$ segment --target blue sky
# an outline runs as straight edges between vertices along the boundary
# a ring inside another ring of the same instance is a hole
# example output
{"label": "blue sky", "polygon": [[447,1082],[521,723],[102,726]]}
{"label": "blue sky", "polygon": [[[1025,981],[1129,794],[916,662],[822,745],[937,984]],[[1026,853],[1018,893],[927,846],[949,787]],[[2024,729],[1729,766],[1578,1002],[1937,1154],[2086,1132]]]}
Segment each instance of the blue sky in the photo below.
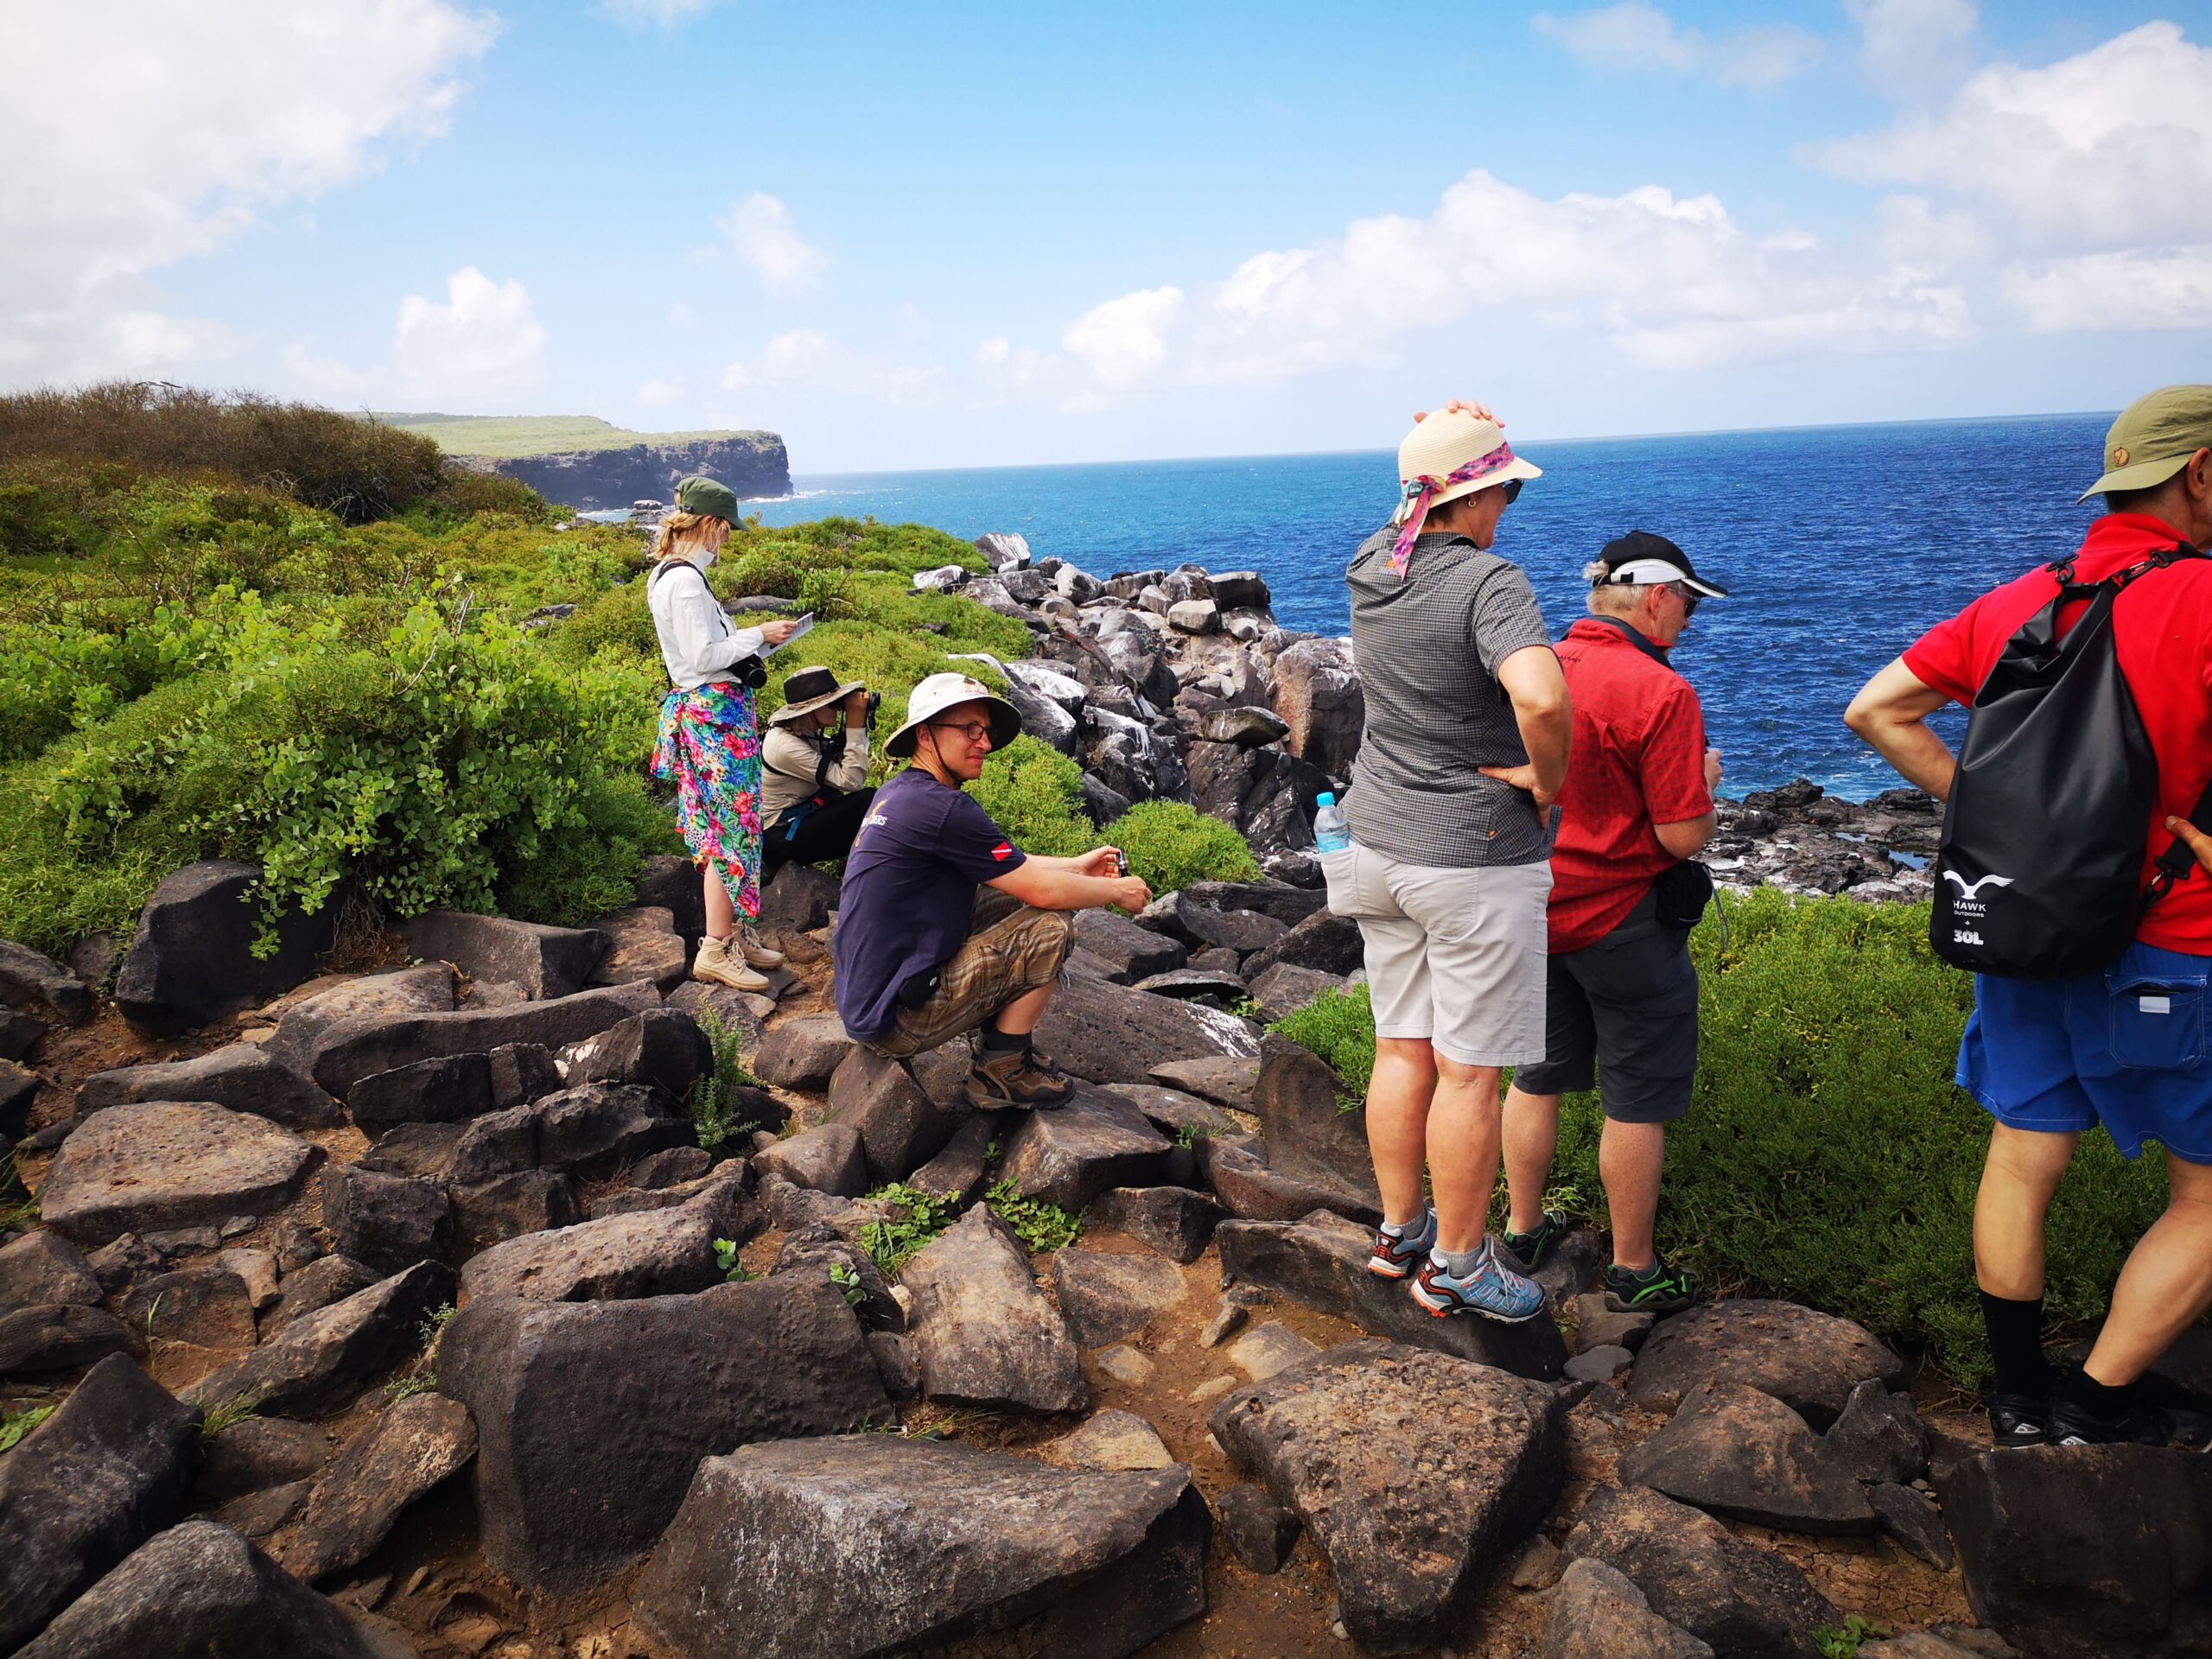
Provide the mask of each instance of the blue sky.
{"label": "blue sky", "polygon": [[1599,6],[783,6],[654,0],[482,8],[437,0],[289,5],[116,0],[0,16],[0,60],[28,71],[0,118],[10,166],[1,187],[0,384],[143,374],[365,407],[597,415],[648,429],[744,424],[783,431],[800,472],[1388,447],[1413,409],[1455,394],[1488,398],[1530,437],[2112,407],[2155,383],[2204,375],[2212,302],[2212,7],[1873,0],[1753,6],[1638,0]]}

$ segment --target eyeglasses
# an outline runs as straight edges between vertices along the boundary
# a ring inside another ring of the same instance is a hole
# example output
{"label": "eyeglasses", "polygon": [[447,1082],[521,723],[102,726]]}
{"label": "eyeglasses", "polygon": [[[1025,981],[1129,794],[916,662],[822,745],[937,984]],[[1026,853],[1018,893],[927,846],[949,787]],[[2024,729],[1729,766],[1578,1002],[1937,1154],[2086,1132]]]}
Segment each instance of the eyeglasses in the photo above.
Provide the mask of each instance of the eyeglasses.
{"label": "eyeglasses", "polygon": [[1507,480],[1501,487],[1504,503],[1509,506],[1516,502],[1526,480],[1516,478]]}
{"label": "eyeglasses", "polygon": [[1669,588],[1683,604],[1686,620],[1694,616],[1703,597],[1679,583],[1669,583]]}
{"label": "eyeglasses", "polygon": [[943,722],[931,722],[932,729],[953,731],[962,734],[972,744],[988,743],[991,738],[991,728],[988,722],[979,721],[967,723]]}

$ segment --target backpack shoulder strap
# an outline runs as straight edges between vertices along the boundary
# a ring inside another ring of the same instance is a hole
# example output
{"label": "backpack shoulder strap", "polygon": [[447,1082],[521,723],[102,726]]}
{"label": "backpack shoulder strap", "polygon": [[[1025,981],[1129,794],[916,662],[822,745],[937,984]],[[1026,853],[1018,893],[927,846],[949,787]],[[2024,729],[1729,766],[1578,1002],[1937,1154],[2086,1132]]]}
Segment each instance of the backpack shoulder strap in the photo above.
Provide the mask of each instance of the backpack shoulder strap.
{"label": "backpack shoulder strap", "polygon": [[[2158,868],[2144,899],[2146,906],[2161,898],[2177,882],[2186,880],[2196,867],[2196,857],[2187,842],[2177,836],[2156,861]],[[2212,834],[2212,782],[2209,782],[2188,816],[2188,821],[2199,830]],[[2171,549],[2153,556],[2150,563],[2160,568],[2179,561],[2207,557],[2207,552],[2183,541]]]}

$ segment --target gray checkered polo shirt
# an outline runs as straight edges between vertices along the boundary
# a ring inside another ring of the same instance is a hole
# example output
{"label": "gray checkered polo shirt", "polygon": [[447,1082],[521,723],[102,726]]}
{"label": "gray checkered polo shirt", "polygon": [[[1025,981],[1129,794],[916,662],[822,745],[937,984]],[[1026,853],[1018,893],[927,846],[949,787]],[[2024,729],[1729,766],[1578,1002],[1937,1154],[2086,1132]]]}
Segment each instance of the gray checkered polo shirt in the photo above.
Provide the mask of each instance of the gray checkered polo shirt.
{"label": "gray checkered polo shirt", "polygon": [[1480,773],[1484,766],[1513,766],[1528,760],[1510,700],[1497,678],[1497,667],[1516,650],[1552,643],[1535,593],[1521,569],[1457,536],[1426,533],[1417,538],[1402,578],[1389,567],[1395,531],[1387,526],[1363,543],[1347,569],[1354,648],[1365,701],[1364,730],[1344,806],[1356,842],[1403,863],[1447,868],[1526,864],[1549,857],[1549,838],[1529,794]]}

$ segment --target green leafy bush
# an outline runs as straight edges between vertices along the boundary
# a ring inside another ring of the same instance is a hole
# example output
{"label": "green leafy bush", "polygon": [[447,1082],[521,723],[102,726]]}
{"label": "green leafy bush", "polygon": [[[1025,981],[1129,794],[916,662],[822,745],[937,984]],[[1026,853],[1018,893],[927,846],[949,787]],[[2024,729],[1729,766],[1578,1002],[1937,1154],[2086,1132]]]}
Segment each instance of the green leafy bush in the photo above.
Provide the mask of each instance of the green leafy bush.
{"label": "green leafy bush", "polygon": [[1374,1026],[1368,988],[1363,984],[1344,990],[1326,989],[1310,1005],[1291,1014],[1268,1028],[1305,1046],[1331,1065],[1352,1096],[1363,1097],[1371,1077],[1376,1050]]}
{"label": "green leafy bush", "polygon": [[224,855],[261,863],[266,904],[320,909],[346,882],[382,909],[404,916],[439,905],[573,924],[629,902],[642,855],[677,845],[669,817],[645,793],[639,764],[649,746],[654,689],[633,674],[601,668],[567,671],[505,622],[418,602],[376,638],[357,645],[336,617],[286,631],[243,601],[235,626],[219,632],[208,665],[130,704],[0,785],[0,802],[16,809],[19,836],[0,852],[0,932],[54,950],[88,925],[122,928],[158,875],[194,857]]}
{"label": "green leafy bush", "polygon": [[329,410],[245,395],[226,397],[156,383],[111,382],[75,391],[40,390],[0,396],[0,461],[43,455],[116,464],[146,472],[222,474],[359,523],[390,515],[435,495],[446,480],[447,462],[432,440]]}
{"label": "green leafy bush", "polygon": [[887,1278],[895,1275],[906,1262],[957,1218],[959,1207],[957,1193],[932,1194],[903,1183],[895,1183],[870,1192],[867,1199],[892,1205],[895,1213],[889,1218],[865,1224],[861,1233],[860,1244]]}
{"label": "green leafy bush", "polygon": [[1122,849],[1129,859],[1132,874],[1142,877],[1155,893],[1175,891],[1200,880],[1257,880],[1262,874],[1243,836],[1230,824],[1204,815],[1187,804],[1152,800],[1137,804],[1109,827],[1103,839]]}
{"label": "green leafy bush", "polygon": [[987,759],[982,774],[968,789],[1013,843],[1026,853],[1047,856],[1074,856],[1102,843],[1102,837],[1082,810],[1081,771],[1073,760],[1037,739],[1025,734]]}
{"label": "green leafy bush", "polygon": [[1047,1201],[1022,1195],[1010,1180],[1002,1180],[989,1187],[986,1200],[990,1210],[1013,1230],[1026,1249],[1033,1254],[1050,1253],[1071,1246],[1082,1232],[1083,1215]]}
{"label": "green leafy bush", "polygon": [[709,1045],[713,1062],[708,1072],[696,1082],[688,1108],[701,1148],[719,1156],[723,1146],[760,1126],[737,1105],[742,1090],[760,1086],[743,1064],[743,1031],[727,1026],[709,1010],[699,1022]]}
{"label": "green leafy bush", "polygon": [[[1987,1367],[1972,1266],[1971,1214],[1990,1128],[1987,1117],[1951,1080],[1957,1044],[1972,1003],[1972,981],[1937,963],[1926,946],[1927,909],[1789,898],[1770,890],[1725,900],[1733,941],[1725,950],[1711,918],[1692,937],[1702,982],[1700,1065],[1692,1112],[1669,1131],[1661,1244],[1717,1278],[1853,1318],[1897,1341],[1928,1349],[1968,1382]],[[2164,1205],[2164,1171],[2154,1157],[2126,1164],[2103,1135],[2086,1136],[2050,1215],[2048,1306],[2063,1328],[2100,1317],[2122,1259]],[[1328,996],[1275,1027],[1314,1050],[1363,1092],[1374,1040],[1364,991]],[[1564,1103],[1557,1179],[1587,1197],[1592,1218],[1604,1224],[1597,1161],[1601,1113],[1594,1093]]]}

